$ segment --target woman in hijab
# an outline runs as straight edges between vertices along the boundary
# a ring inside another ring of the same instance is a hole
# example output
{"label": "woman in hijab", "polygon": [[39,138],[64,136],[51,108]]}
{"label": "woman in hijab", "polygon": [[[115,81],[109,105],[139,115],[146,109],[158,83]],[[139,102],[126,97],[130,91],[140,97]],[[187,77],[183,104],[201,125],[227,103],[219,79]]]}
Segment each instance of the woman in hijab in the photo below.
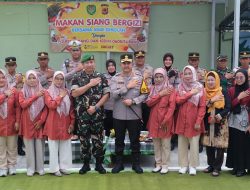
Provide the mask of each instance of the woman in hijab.
{"label": "woman in hijab", "polygon": [[[110,130],[113,129],[113,107],[114,101],[112,97],[110,96],[108,101],[104,104],[104,109],[105,115],[104,124],[105,136],[109,136],[110,134]],[[111,79],[116,73],[116,64],[115,60],[111,59],[108,59],[106,62],[106,68],[107,72],[104,75],[107,80],[109,85],[110,85]]]}
{"label": "woman in hijab", "polygon": [[243,69],[239,69],[235,74],[235,86],[229,89],[229,94],[232,106],[228,121],[229,129],[229,143],[227,153],[226,167],[233,168],[232,172],[231,170],[232,175],[236,175],[238,177],[244,176],[246,173],[245,168],[246,170],[246,165],[249,161],[247,161],[246,156],[248,147],[247,146],[247,139],[248,135],[247,133],[247,129],[249,125],[248,111],[248,107],[250,99],[250,92],[248,82],[248,75],[247,71]]}
{"label": "woman in hijab", "polygon": [[[200,136],[204,131],[204,125],[203,120],[205,113],[206,107],[205,94],[203,86],[197,81],[197,74],[194,67],[190,66],[186,66],[183,70],[183,77],[181,82],[178,86],[177,91],[176,102],[179,107],[176,126],[175,133],[178,134],[178,156],[180,168],[179,173],[184,174],[189,170],[189,175],[196,175],[196,168],[199,164],[199,140]],[[190,144],[190,159],[188,159],[188,148]]]}
{"label": "woman in hijab", "polygon": [[149,133],[149,137],[152,137],[153,139],[155,154],[155,158],[156,166],[153,170],[154,173],[160,172],[162,174],[166,174],[168,171],[168,167],[170,160],[170,142],[172,134],[172,128],[174,124],[173,116],[175,108],[175,90],[170,94],[168,93],[167,86],[173,86],[169,84],[167,79],[166,72],[163,68],[157,68],[154,72],[154,76],[153,76],[155,84],[151,86],[150,93],[146,102],[146,103],[151,109],[149,119],[147,126]]}
{"label": "woman in hijab", "polygon": [[19,128],[20,118],[20,107],[18,101],[18,91],[14,88],[10,88],[9,83],[8,85],[6,74],[4,70],[0,69],[0,176],[5,177],[9,172],[9,175],[16,175],[17,151],[17,136]]}
{"label": "woman in hijab", "polygon": [[50,167],[50,172],[59,177],[63,174],[67,175],[71,173],[67,170],[72,167],[72,160],[71,139],[71,135],[74,128],[75,118],[73,106],[71,102],[69,93],[65,87],[65,77],[63,72],[58,71],[54,74],[52,83],[48,90],[45,93],[45,103],[49,109],[48,116],[46,122],[44,131],[44,135],[48,136],[48,141],[50,157],[49,159]]}
{"label": "woman in hijab", "polygon": [[222,87],[220,85],[220,79],[218,73],[211,71],[206,74],[205,82],[206,100],[206,112],[204,120],[205,124],[205,133],[203,137],[203,145],[206,145],[207,161],[209,166],[203,171],[206,173],[211,173],[213,177],[219,176],[223,162],[225,149],[228,147],[228,131],[227,116],[230,111],[230,106],[231,104],[229,96],[226,91],[222,91]]}
{"label": "woman in hijab", "polygon": [[47,109],[44,103],[44,90],[41,85],[37,75],[35,71],[31,70],[26,72],[26,80],[22,89],[19,94],[19,102],[21,106],[22,110],[21,119],[21,126],[20,133],[23,137],[26,149],[27,171],[27,176],[33,176],[36,171],[40,176],[45,175],[44,168],[44,151],[45,141],[43,135],[43,126],[46,120],[47,114]]}

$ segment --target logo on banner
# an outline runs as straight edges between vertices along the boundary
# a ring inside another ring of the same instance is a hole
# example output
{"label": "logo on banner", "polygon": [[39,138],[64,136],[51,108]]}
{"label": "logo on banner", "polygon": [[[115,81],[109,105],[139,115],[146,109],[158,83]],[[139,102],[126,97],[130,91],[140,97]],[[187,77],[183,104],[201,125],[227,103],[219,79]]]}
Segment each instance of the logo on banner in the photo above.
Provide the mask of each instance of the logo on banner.
{"label": "logo on banner", "polygon": [[88,14],[93,15],[96,13],[96,6],[94,5],[89,5],[88,4],[87,9]]}
{"label": "logo on banner", "polygon": [[101,11],[103,15],[107,15],[109,11],[108,7],[110,6],[107,4],[101,4],[101,9],[102,7]]}

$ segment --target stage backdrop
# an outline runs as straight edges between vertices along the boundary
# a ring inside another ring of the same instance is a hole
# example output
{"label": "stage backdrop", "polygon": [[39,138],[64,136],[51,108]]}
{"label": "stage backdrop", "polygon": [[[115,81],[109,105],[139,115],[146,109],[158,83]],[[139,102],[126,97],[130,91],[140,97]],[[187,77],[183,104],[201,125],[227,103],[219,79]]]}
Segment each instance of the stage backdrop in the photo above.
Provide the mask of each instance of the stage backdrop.
{"label": "stage backdrop", "polygon": [[147,50],[149,19],[149,3],[115,3],[85,2],[77,3],[52,3],[48,4],[48,16],[50,36],[50,44],[52,52],[67,52],[68,50],[67,44],[71,39],[76,39],[82,42],[82,51],[91,51],[130,52],[138,50],[148,51]]}

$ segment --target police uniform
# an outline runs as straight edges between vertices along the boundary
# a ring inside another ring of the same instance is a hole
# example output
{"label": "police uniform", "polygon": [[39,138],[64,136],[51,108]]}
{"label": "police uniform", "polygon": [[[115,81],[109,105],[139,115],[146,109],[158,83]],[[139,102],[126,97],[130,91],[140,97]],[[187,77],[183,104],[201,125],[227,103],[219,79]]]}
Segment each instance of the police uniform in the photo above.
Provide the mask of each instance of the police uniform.
{"label": "police uniform", "polygon": [[[21,77],[19,76],[23,77],[21,73],[16,73],[16,71],[14,75],[12,75],[9,73],[6,74],[7,79],[10,86],[10,87],[14,87],[18,89],[21,89],[23,85],[23,80],[19,82],[16,81],[17,77]],[[16,65],[16,57],[7,57],[6,59],[5,57],[5,62],[6,66],[12,66]]]}
{"label": "police uniform", "polygon": [[[218,74],[220,78],[220,83],[223,89],[223,90],[227,90],[229,87],[233,86],[234,78],[228,79],[224,76],[228,73],[234,74],[233,73],[233,71],[227,67],[224,69],[220,69],[222,68],[217,67],[217,69],[215,70]],[[225,55],[218,55],[217,58],[217,62],[221,61],[222,60],[228,60],[228,57]]]}
{"label": "police uniform", "polygon": [[[33,70],[37,72],[37,75],[43,88],[48,89],[52,81],[53,76],[53,74],[51,78],[47,78],[46,73],[46,71],[42,71],[40,67],[36,68]],[[48,58],[48,53],[46,52],[39,52],[38,55],[38,59],[41,58]],[[49,67],[46,69],[50,70],[55,71],[51,68]]]}
{"label": "police uniform", "polygon": [[[144,80],[149,88],[152,84],[153,80],[153,72],[154,68],[147,64],[145,64],[142,68],[135,65],[134,63],[133,69],[134,71],[139,73],[143,76]],[[142,130],[147,130],[146,126],[147,126],[148,119],[150,114],[150,109],[143,101],[142,106],[142,113],[143,125]],[[134,57],[138,58],[139,57],[145,57],[145,52],[143,51],[137,51],[134,53]],[[146,76],[147,78],[144,77]]]}
{"label": "police uniform", "polygon": [[[206,69],[198,67],[199,68],[195,68],[198,76],[200,75],[201,77],[201,79],[197,80],[204,85],[205,83],[205,76],[207,72]],[[195,52],[190,52],[188,56],[190,58],[195,58],[199,59],[199,55],[200,57],[199,53]]]}
{"label": "police uniform", "polygon": [[[242,59],[246,58],[250,58],[250,52],[248,51],[241,51],[240,53],[240,57],[238,58]],[[235,74],[237,70],[242,69],[244,69],[240,66],[235,68],[234,67],[233,71]],[[250,67],[250,65],[249,67],[248,70]]]}
{"label": "police uniform", "polygon": [[[92,79],[100,77],[102,81],[97,85],[89,89],[83,94],[79,96],[74,98],[74,105],[76,112],[77,134],[79,136],[81,145],[81,159],[83,160],[85,167],[89,166],[89,163],[91,159],[91,150],[93,155],[96,159],[96,163],[101,163],[103,162],[105,150],[103,148],[103,128],[104,112],[103,107],[96,109],[96,112],[92,115],[88,115],[87,109],[91,106],[95,106],[105,94],[110,93],[110,89],[107,81],[105,77],[101,74],[95,71],[90,75],[85,72],[86,71],[82,71],[76,73],[73,78],[71,90],[74,90],[80,87],[87,85],[90,81]],[[94,60],[94,55],[84,55],[82,61],[83,63],[89,60]],[[82,173],[79,171],[80,174],[86,173],[89,170],[85,170],[90,168],[85,168]],[[91,149],[90,138],[92,141],[92,151]]]}
{"label": "police uniform", "polygon": [[[114,120],[115,138],[116,166],[113,168],[112,173],[117,173],[123,169],[123,165],[122,160],[124,148],[125,146],[124,141],[126,130],[128,130],[130,141],[130,145],[132,153],[133,161],[133,168],[137,173],[141,173],[144,171],[140,168],[138,168],[140,163],[140,144],[139,140],[141,123],[140,121],[142,116],[142,112],[141,103],[145,101],[147,97],[147,94],[141,94],[141,85],[143,81],[143,77],[140,73],[133,70],[130,76],[124,76],[122,72],[116,74],[111,80],[111,84],[110,86],[111,90],[111,94],[114,100],[113,116]],[[125,54],[121,56],[121,63],[126,62],[130,62],[132,65],[132,55]],[[127,89],[127,84],[132,80],[137,80],[138,82],[137,86],[131,89]],[[131,99],[133,103],[132,106],[128,106],[124,105],[123,100],[126,99]]]}
{"label": "police uniform", "polygon": [[[82,60],[76,61],[68,59],[66,59],[62,65],[62,70],[64,73],[65,74],[66,88],[70,90],[71,89],[72,81],[74,74],[78,71],[76,70],[79,64],[82,64],[81,61]],[[68,46],[72,49],[81,49],[81,44],[82,44],[81,42],[76,40],[73,40],[69,42]]]}

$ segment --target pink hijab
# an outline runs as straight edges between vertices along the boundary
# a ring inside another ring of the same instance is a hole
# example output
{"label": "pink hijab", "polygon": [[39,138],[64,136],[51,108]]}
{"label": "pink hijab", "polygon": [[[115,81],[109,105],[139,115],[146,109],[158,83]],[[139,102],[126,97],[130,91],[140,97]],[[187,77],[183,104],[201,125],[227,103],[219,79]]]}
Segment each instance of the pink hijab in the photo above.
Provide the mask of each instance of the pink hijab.
{"label": "pink hijab", "polygon": [[186,83],[182,78],[182,80],[178,87],[178,91],[181,96],[182,96],[190,91],[194,88],[199,88],[201,89],[200,92],[188,99],[189,102],[191,102],[197,106],[199,103],[200,98],[203,94],[203,88],[204,88],[202,84],[198,82],[197,74],[195,68],[193,66],[187,65],[189,66],[185,66],[183,70],[183,76],[186,69],[190,69],[193,75],[193,79],[191,83]]}
{"label": "pink hijab", "polygon": [[[9,99],[5,98],[4,102],[0,105],[0,116],[4,119],[6,119],[8,114],[8,107],[7,100]],[[9,86],[8,81],[6,76],[6,72],[4,70],[0,69],[0,73],[2,73],[4,75],[5,79],[5,86],[0,88],[0,94],[3,94],[7,89],[8,91]]]}
{"label": "pink hijab", "polygon": [[[54,74],[52,83],[48,90],[49,93],[53,100],[55,100],[59,95],[61,90],[68,90],[65,87],[65,77],[64,73],[60,71],[56,71]],[[68,93],[63,99],[61,102],[61,104],[57,107],[57,111],[60,116],[62,115],[62,113],[66,116],[68,116],[69,115],[71,102]],[[59,88],[54,84],[55,77],[60,74],[64,77],[64,81],[63,85]]]}
{"label": "pink hijab", "polygon": [[156,74],[162,74],[164,78],[164,79],[161,84],[156,85],[156,84],[151,87],[149,95],[147,100],[149,100],[154,96],[158,94],[160,94],[158,93],[169,86],[173,86],[169,84],[167,76],[166,70],[162,68],[158,68],[154,70],[154,76],[153,74],[154,78]]}
{"label": "pink hijab", "polygon": [[[26,78],[26,80],[23,87],[22,91],[24,95],[25,99],[27,99],[35,95],[40,91],[44,89],[43,88],[39,80],[36,72],[32,70],[28,70],[30,71],[27,71],[25,76]],[[33,122],[34,120],[42,110],[43,109],[45,104],[44,103],[44,98],[45,97],[41,96],[33,102],[29,109],[30,117],[30,118]],[[37,80],[36,81],[36,86],[34,87],[32,87],[27,84],[27,80],[29,76],[29,75],[33,74]]]}

